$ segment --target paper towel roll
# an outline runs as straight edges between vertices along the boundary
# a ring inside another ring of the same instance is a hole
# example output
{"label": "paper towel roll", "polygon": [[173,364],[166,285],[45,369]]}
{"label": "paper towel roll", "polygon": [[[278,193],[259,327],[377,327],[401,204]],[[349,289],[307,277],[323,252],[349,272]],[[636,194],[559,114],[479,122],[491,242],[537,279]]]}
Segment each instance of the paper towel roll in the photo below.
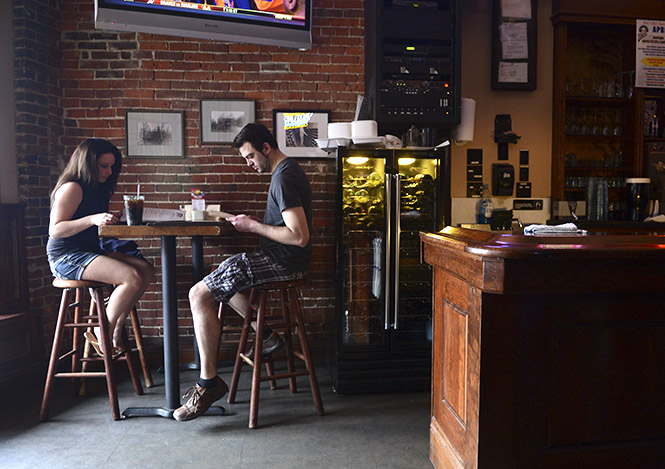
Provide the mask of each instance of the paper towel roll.
{"label": "paper towel roll", "polygon": [[461,117],[460,124],[455,128],[454,137],[455,143],[459,145],[465,144],[473,140],[474,134],[475,109],[476,103],[474,99],[466,98],[461,98]]}

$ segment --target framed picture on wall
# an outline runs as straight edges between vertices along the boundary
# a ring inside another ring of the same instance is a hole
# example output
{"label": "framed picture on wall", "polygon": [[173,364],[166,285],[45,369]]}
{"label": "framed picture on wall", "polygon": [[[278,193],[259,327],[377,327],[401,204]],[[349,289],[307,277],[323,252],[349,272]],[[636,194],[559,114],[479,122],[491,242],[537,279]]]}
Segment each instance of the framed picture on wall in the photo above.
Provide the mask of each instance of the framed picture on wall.
{"label": "framed picture on wall", "polygon": [[221,100],[201,100],[200,104],[201,132],[201,143],[205,144],[214,143],[231,143],[240,130],[247,124],[255,121],[255,100]]}
{"label": "framed picture on wall", "polygon": [[274,133],[280,150],[289,157],[335,157],[335,153],[329,154],[318,147],[316,139],[327,139],[327,127],[330,117],[330,111],[284,110],[273,110]]}
{"label": "framed picture on wall", "polygon": [[184,113],[180,111],[134,111],[126,111],[126,156],[132,158],[142,157],[165,158],[184,158]]}

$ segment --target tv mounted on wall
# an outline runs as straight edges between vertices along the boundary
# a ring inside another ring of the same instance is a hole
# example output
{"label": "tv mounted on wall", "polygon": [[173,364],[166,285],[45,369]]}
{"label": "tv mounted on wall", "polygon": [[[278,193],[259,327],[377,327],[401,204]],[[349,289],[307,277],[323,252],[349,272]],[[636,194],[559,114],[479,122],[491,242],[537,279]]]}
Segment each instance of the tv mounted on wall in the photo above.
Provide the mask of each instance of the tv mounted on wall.
{"label": "tv mounted on wall", "polygon": [[312,0],[193,0],[189,1],[169,0],[95,0],[95,28],[107,30],[142,32],[169,35],[176,35],[233,42],[239,42],[281,46],[302,49],[310,49],[312,44],[311,29]]}

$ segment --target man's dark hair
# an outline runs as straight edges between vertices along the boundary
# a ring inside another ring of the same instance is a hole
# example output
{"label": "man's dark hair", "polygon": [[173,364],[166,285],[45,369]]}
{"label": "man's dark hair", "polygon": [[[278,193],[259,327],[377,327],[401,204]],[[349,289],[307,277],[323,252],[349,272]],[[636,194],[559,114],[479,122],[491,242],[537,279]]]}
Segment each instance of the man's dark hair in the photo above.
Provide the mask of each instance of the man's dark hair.
{"label": "man's dark hair", "polygon": [[236,149],[238,149],[248,142],[253,146],[256,151],[261,151],[264,143],[268,143],[273,149],[278,149],[277,141],[270,131],[263,124],[253,123],[249,123],[243,127],[234,139],[233,144]]}

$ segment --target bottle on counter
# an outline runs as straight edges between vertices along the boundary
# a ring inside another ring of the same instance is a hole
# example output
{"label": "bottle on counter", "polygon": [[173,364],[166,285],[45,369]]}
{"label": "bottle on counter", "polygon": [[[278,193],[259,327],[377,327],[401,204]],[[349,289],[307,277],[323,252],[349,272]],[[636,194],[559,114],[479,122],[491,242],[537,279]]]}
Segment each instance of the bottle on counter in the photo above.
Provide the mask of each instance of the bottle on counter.
{"label": "bottle on counter", "polygon": [[493,204],[488,184],[484,184],[483,187],[481,197],[477,204],[476,215],[476,222],[479,224],[489,224],[491,220],[493,212]]}

